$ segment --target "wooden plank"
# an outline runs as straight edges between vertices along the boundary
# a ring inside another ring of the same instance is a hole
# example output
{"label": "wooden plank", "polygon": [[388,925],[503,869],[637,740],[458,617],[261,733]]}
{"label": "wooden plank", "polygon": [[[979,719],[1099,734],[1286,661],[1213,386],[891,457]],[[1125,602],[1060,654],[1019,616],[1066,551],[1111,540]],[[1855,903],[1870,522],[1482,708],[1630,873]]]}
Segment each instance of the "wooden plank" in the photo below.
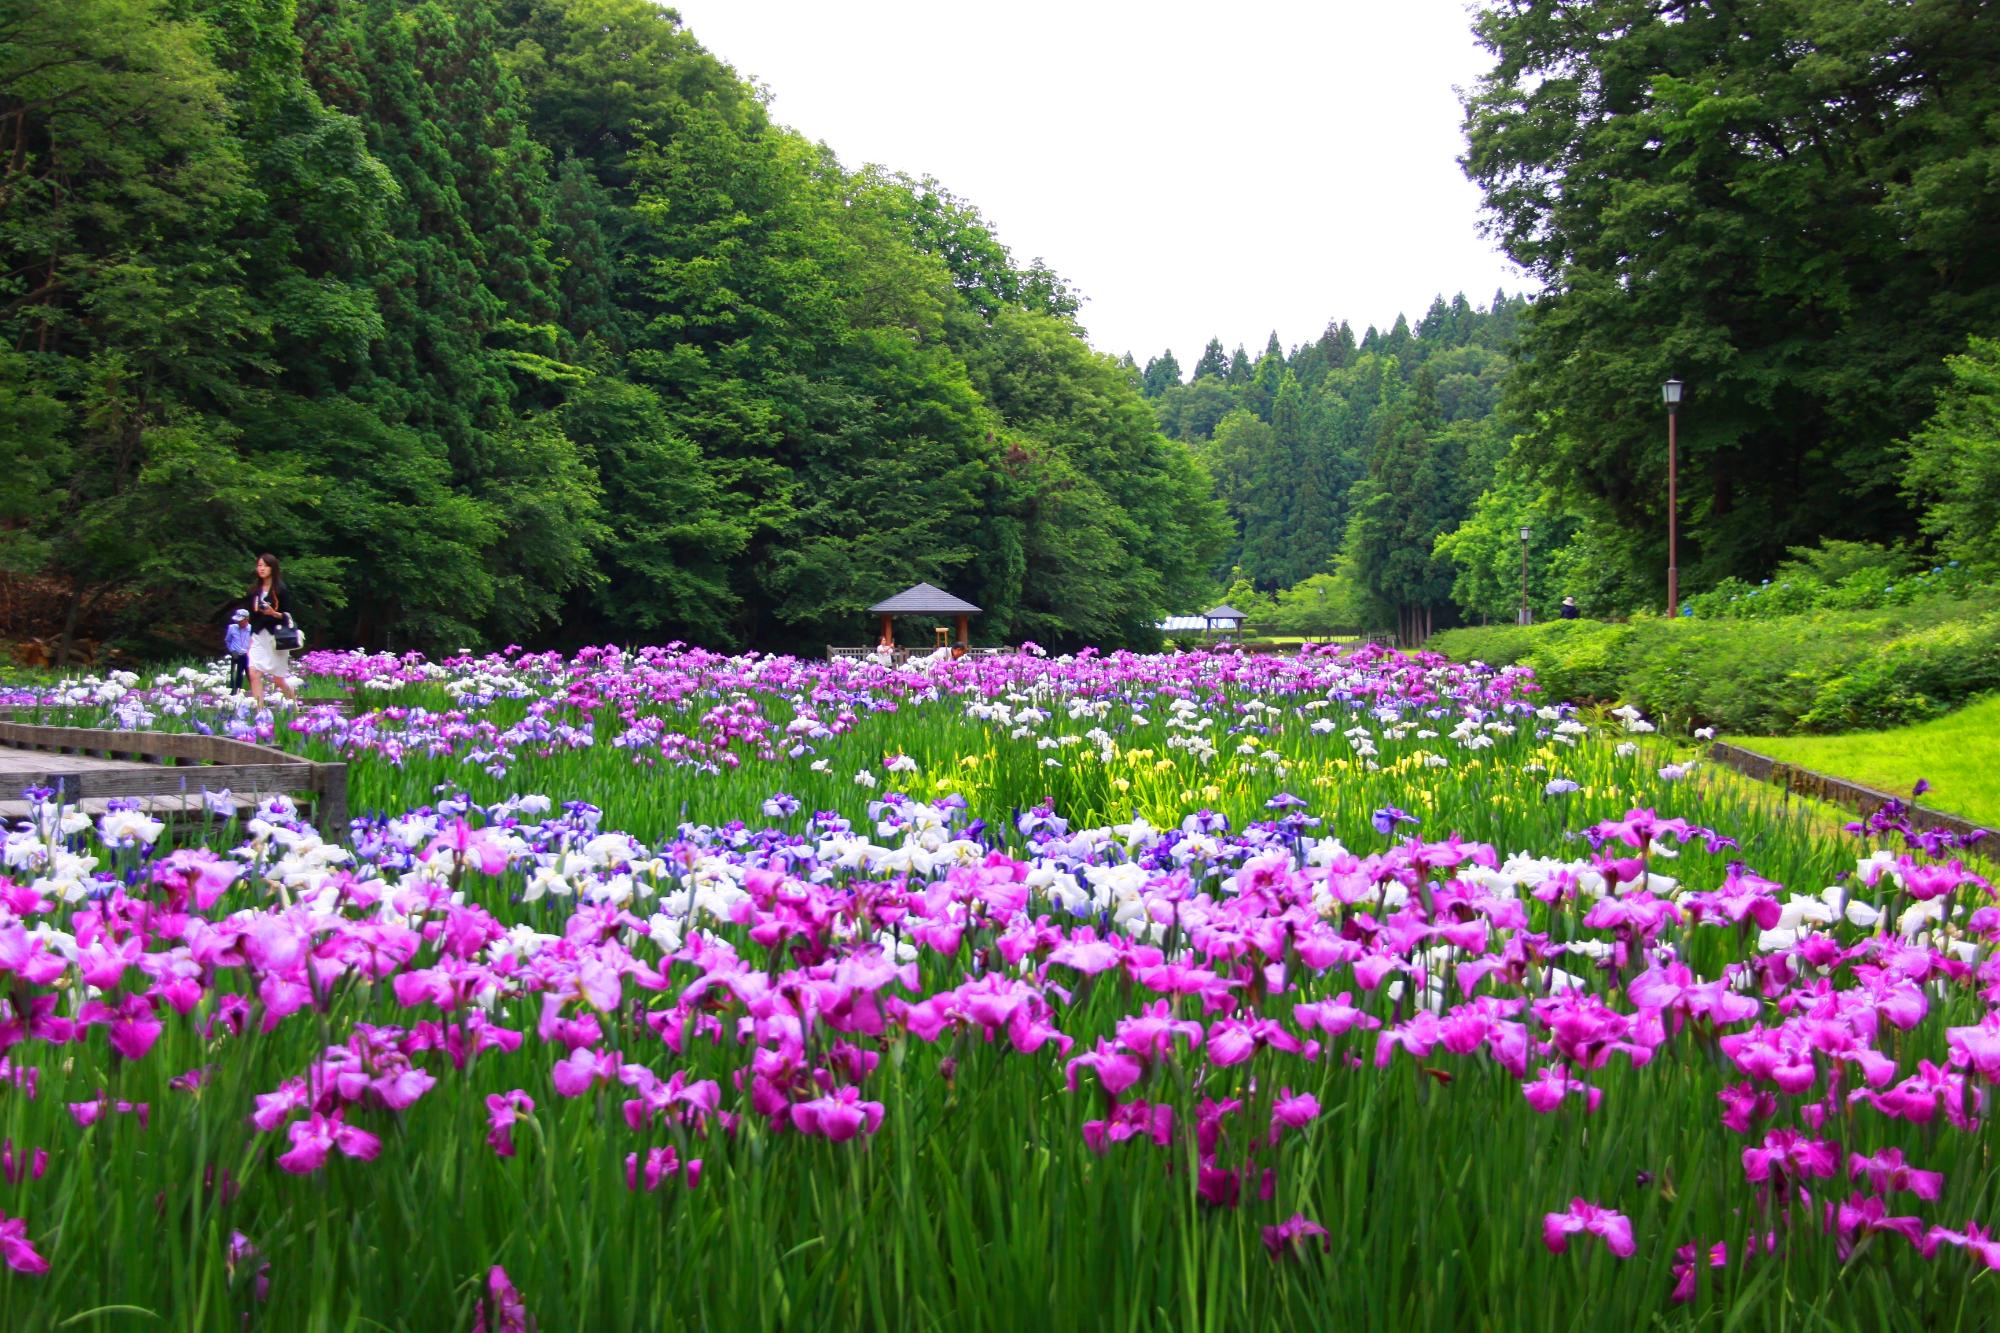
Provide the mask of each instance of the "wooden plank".
{"label": "wooden plank", "polygon": [[255,763],[305,765],[312,761],[273,747],[228,738],[190,734],[56,726],[0,721],[0,744],[40,750],[94,751],[122,755],[147,756],[197,762]]}
{"label": "wooden plank", "polygon": [[331,841],[345,841],[351,833],[347,802],[347,766],[343,763],[321,763],[314,765],[314,818],[324,836]]}
{"label": "wooden plank", "polygon": [[314,790],[314,765],[215,765],[172,768],[135,766],[120,768],[87,769],[80,772],[8,773],[9,786],[60,788],[67,799],[101,797],[212,792],[222,791],[270,793]]}
{"label": "wooden plank", "polygon": [[[208,805],[200,794],[187,795],[159,795],[126,799],[137,800],[143,813],[172,820],[181,819],[201,819],[209,817]],[[16,821],[32,817],[33,811],[24,800],[0,800],[0,821]],[[73,803],[84,814],[95,817],[106,813],[113,798],[88,798]],[[232,798],[231,805],[238,818],[255,813],[257,801],[253,798]]]}

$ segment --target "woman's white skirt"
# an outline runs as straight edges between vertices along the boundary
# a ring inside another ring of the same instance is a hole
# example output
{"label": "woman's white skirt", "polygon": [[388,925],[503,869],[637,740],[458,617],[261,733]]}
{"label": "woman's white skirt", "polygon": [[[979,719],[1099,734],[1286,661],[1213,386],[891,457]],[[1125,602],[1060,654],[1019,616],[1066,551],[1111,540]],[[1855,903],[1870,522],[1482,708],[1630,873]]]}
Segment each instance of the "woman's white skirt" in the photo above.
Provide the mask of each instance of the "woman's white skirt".
{"label": "woman's white skirt", "polygon": [[248,659],[249,669],[260,673],[290,676],[290,652],[276,648],[274,634],[267,630],[253,634]]}

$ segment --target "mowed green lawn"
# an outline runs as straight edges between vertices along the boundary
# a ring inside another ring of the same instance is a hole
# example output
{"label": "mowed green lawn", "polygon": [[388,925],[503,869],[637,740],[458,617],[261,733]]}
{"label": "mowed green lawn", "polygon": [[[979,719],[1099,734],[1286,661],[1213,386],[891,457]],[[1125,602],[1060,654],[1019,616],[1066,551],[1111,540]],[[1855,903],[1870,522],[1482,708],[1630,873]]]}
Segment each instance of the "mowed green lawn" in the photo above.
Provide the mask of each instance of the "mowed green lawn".
{"label": "mowed green lawn", "polygon": [[1929,807],[1965,816],[1988,827],[2000,829],[2000,695],[1990,695],[1947,716],[1914,726],[1884,731],[1832,736],[1730,738],[1749,749],[1810,769],[1905,796],[1918,779],[1928,779],[1932,788],[1920,800]]}

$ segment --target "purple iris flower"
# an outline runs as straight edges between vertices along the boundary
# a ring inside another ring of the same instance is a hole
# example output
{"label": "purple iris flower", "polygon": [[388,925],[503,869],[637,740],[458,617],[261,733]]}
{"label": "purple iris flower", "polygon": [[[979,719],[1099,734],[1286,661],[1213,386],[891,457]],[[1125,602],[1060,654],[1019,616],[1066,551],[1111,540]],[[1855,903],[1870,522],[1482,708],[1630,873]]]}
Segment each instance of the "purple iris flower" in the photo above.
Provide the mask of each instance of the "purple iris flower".
{"label": "purple iris flower", "polygon": [[1183,831],[1189,833],[1197,832],[1214,835],[1226,832],[1230,825],[1226,815],[1204,808],[1185,818],[1182,825]]}
{"label": "purple iris flower", "polygon": [[1419,818],[1394,806],[1385,806],[1375,811],[1371,817],[1371,822],[1377,831],[1385,836],[1390,835],[1399,824],[1406,823],[1417,826],[1421,822]]}

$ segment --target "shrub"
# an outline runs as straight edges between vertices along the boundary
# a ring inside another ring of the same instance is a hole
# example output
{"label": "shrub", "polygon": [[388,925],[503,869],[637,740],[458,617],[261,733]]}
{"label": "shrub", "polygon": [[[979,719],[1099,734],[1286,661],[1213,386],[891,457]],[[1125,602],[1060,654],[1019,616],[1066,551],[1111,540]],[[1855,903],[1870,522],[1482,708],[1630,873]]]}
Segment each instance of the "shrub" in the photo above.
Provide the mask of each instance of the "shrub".
{"label": "shrub", "polygon": [[1990,599],[1950,600],[1931,598],[1911,605],[1758,619],[1638,619],[1625,625],[1586,621],[1445,631],[1427,645],[1453,659],[1529,665],[1549,697],[1636,705],[1662,725],[1679,728],[1710,726],[1742,734],[1843,730],[1901,724],[1944,711],[1980,692],[2000,688],[2000,615]]}
{"label": "shrub", "polygon": [[1929,566],[1910,552],[1869,543],[1828,540],[1813,548],[1797,547],[1771,577],[1758,584],[1728,577],[1707,591],[1685,599],[1683,610],[1689,619],[1767,619],[1800,615],[1819,609],[1862,609],[1915,605],[1922,602],[1967,598],[1981,591],[1981,578],[1955,560]]}
{"label": "shrub", "polygon": [[1951,621],[1921,627],[1896,638],[1860,660],[1849,672],[1822,681],[1810,709],[1800,718],[1805,730],[1869,729],[1906,724],[1940,714],[1969,696],[2000,688],[2000,610],[1975,620]]}

